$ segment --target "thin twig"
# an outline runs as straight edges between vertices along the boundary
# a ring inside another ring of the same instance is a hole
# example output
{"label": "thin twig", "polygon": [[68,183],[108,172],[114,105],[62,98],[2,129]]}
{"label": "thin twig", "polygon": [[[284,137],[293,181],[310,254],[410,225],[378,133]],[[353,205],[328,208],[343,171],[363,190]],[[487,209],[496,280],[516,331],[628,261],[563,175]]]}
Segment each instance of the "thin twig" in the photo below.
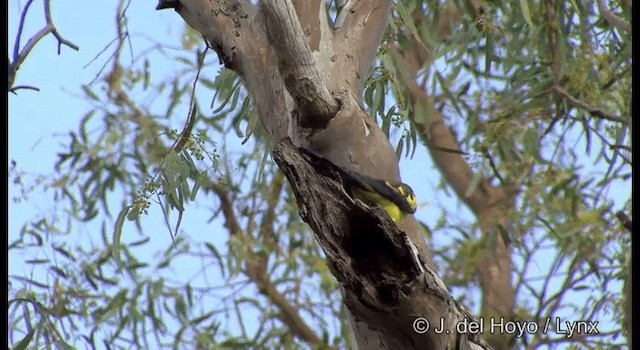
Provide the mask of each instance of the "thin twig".
{"label": "thin twig", "polygon": [[[112,44],[116,42],[120,38],[115,38],[110,42],[86,64],[83,68],[86,68],[99,58]],[[115,55],[115,51],[104,63],[95,76],[87,85],[92,85],[100,76],[102,72],[103,72],[107,65]]]}
{"label": "thin twig", "polygon": [[492,156],[488,149],[484,149],[484,157],[489,161],[489,165],[492,170],[494,174],[501,184],[504,184],[505,182],[502,176],[501,176],[497,166],[494,161]]}
{"label": "thin twig", "polygon": [[613,144],[608,146],[612,149],[620,149],[631,152],[632,150],[631,146],[625,145],[615,144]]}
{"label": "thin twig", "polygon": [[[606,138],[595,128],[588,124],[584,124],[584,125],[597,135],[604,144],[616,154],[629,164],[632,164],[632,160],[627,157],[621,152],[620,153],[620,149],[624,149],[625,148],[618,147],[614,147],[614,145],[609,142],[607,138]],[[570,118],[576,120],[578,120],[575,118]]]}
{"label": "thin twig", "polygon": [[188,139],[191,135],[193,126],[194,126],[197,114],[196,115],[197,108],[195,98],[195,93],[196,87],[205,58],[209,48],[206,46],[202,54],[199,52],[197,53],[198,65],[195,78],[193,83],[192,88],[189,104],[189,113],[188,118],[186,124],[181,133],[179,137],[172,148],[176,153],[180,152],[186,144]]}
{"label": "thin twig", "polygon": [[121,15],[120,13],[121,20],[122,18],[123,26],[125,27],[127,35],[126,37],[130,52],[131,57],[131,61],[133,61],[133,56],[134,56],[133,52],[133,48],[129,32],[128,22],[126,17],[126,13],[128,9],[131,4],[131,0],[128,0],[123,9]]}
{"label": "thin twig", "polygon": [[15,94],[16,94],[15,91],[21,89],[26,89],[31,90],[40,91],[39,88],[33,86],[23,85],[19,85],[21,86],[16,86],[11,88],[9,91]]}
{"label": "thin twig", "polygon": [[118,6],[116,17],[116,29],[118,37],[118,44],[116,50],[116,57],[114,61],[114,67],[118,64],[126,36],[128,36],[128,32],[123,32],[124,12],[127,6],[124,2],[124,0],[120,0]]}
{"label": "thin twig", "polygon": [[117,34],[115,38],[104,47],[90,62],[86,64],[84,68],[88,67],[91,64],[109,48],[113,43],[117,42],[117,45],[114,51],[105,61],[92,80],[87,85],[91,85],[100,78],[107,65],[111,62],[113,62],[113,66],[111,74],[117,70],[120,64],[119,61],[123,46],[123,42],[129,35],[127,31],[122,32],[121,22],[124,17],[123,11],[125,11],[128,5],[123,6],[124,2],[120,0],[116,14],[116,30]]}
{"label": "thin twig", "polygon": [[585,110],[594,116],[603,119],[629,125],[631,118],[630,116],[619,116],[605,112],[599,109],[589,105],[585,102],[581,101],[573,96],[567,91],[557,85],[555,85],[550,89],[567,100],[570,104],[574,106]]}
{"label": "thin twig", "polygon": [[115,38],[110,42],[98,53],[84,66],[83,65],[83,69],[87,68],[89,65],[99,58],[99,56],[107,50],[111,44],[113,44],[119,38]]}

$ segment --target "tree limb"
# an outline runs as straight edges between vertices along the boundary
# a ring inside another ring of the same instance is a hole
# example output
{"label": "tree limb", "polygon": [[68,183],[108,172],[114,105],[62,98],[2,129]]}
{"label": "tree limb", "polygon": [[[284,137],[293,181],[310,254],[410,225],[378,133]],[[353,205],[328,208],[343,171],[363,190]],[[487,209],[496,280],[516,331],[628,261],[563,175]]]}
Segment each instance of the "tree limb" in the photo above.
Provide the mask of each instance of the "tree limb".
{"label": "tree limb", "polygon": [[20,48],[20,43],[24,26],[26,19],[26,15],[28,11],[30,6],[33,2],[33,0],[28,0],[25,5],[21,13],[18,29],[14,45],[13,57],[14,65],[16,61],[18,63]]}
{"label": "tree limb", "polygon": [[328,89],[317,67],[306,37],[295,10],[290,0],[267,0],[262,2],[262,8],[265,14],[267,34],[270,42],[276,50],[276,55],[278,59],[278,66],[285,83],[286,88],[301,110],[301,126],[312,128],[322,128],[329,122],[338,111],[339,105]]}
{"label": "tree limb", "polygon": [[550,89],[561,97],[567,100],[572,106],[585,110],[595,117],[627,125],[629,125],[632,117],[626,116],[619,116],[608,113],[594,107],[578,99],[573,96],[567,91],[558,85],[553,85]]}
{"label": "tree limb", "polygon": [[62,37],[57,30],[57,28],[53,25],[53,21],[51,16],[50,5],[50,0],[44,0],[44,10],[46,22],[51,26],[51,32],[58,41],[58,49],[57,53],[60,54],[61,50],[61,46],[64,45],[69,47],[77,51],[80,50],[78,46],[67,40]]}

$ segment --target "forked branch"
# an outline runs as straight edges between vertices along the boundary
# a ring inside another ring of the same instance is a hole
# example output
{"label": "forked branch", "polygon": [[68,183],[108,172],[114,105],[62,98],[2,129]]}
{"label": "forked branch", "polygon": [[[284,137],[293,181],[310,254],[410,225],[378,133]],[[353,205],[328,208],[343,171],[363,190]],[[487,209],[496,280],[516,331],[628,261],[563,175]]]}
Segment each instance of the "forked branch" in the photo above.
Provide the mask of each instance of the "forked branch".
{"label": "forked branch", "polygon": [[299,21],[294,7],[290,0],[267,0],[262,3],[262,8],[265,14],[267,35],[271,44],[275,48],[280,72],[284,80],[286,88],[301,110],[301,115],[305,117],[301,121],[302,126],[314,128],[324,127],[338,111],[339,105],[328,89],[320,73],[317,68],[303,29]]}
{"label": "forked branch", "polygon": [[[368,325],[370,329],[379,331],[385,349],[491,349],[479,335],[457,333],[456,324],[472,319],[470,313],[452,298],[443,282],[404,232],[379,208],[370,208],[348,196],[343,187],[342,173],[330,162],[292,144],[290,139],[282,139],[274,148],[274,159],[291,184],[303,220],[309,224],[325,254],[329,268],[345,290],[345,304],[355,319]],[[425,320],[431,324],[445,327],[441,335],[433,331],[422,332],[415,326],[416,320]]]}
{"label": "forked branch", "polygon": [[13,50],[13,56],[8,63],[8,92],[14,92],[19,89],[27,89],[38,90],[37,88],[29,86],[20,86],[14,87],[15,76],[19,68],[36,44],[42,40],[47,35],[51,33],[58,41],[58,48],[57,53],[60,54],[62,44],[78,51],[79,47],[70,41],[63,38],[58,31],[53,22],[50,9],[50,0],[43,0],[44,12],[46,22],[44,27],[34,34],[27,42],[24,47],[20,48],[20,44],[27,13],[34,0],[28,0],[23,9],[21,14]]}

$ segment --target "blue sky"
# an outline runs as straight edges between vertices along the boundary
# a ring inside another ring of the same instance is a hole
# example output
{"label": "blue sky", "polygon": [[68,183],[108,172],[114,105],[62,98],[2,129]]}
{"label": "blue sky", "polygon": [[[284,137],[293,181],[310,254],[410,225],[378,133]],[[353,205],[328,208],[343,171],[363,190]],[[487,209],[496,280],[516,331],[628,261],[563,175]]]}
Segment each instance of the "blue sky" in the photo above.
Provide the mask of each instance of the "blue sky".
{"label": "blue sky", "polygon": [[[80,86],[93,80],[100,67],[108,58],[109,51],[85,68],[104,47],[115,38],[115,1],[52,1],[52,16],[60,34],[80,47],[79,53],[63,46],[61,55],[56,55],[57,42],[50,35],[36,46],[19,71],[16,80],[16,85],[36,85],[41,91],[19,90],[17,95],[9,94],[9,159],[16,160],[19,168],[29,174],[52,174],[56,154],[66,148],[68,131],[77,129],[79,118],[91,108],[82,98]],[[428,208],[443,207],[459,214],[455,220],[471,222],[471,216],[465,206],[445,195],[437,188],[440,177],[428,155],[420,145],[413,159],[403,158],[401,164],[403,179],[414,188],[419,199],[428,198],[427,205],[418,210],[417,217],[433,227],[441,214]],[[153,1],[132,1],[128,13],[134,53],[139,54],[155,41],[178,47],[184,23],[180,17],[171,10],[157,12]],[[11,200],[18,190],[9,184],[9,241],[16,239],[23,224],[45,213],[51,213],[51,195],[36,189],[30,194],[27,202],[15,203]],[[196,238],[200,241],[210,241],[220,248],[225,246],[226,235],[202,237],[201,227],[210,227],[210,232],[225,232],[220,222],[207,223],[210,212],[208,203],[190,205],[183,218],[182,233]],[[154,251],[164,249],[172,242],[165,226],[153,222],[162,222],[159,209],[153,205],[148,216],[143,217],[144,232],[152,238],[147,249],[138,253],[151,257]],[[99,224],[75,224],[68,241],[79,244],[99,243]],[[44,25],[41,2],[36,1],[32,6],[24,31],[22,43]],[[12,51],[20,10],[24,2],[9,1],[9,46]],[[630,184],[617,184],[607,194],[616,201],[616,208],[620,207],[630,188]],[[24,257],[10,256],[9,266],[10,274],[29,274],[30,268],[19,263]],[[173,69],[170,61],[155,55],[154,68],[156,72]],[[132,225],[125,225],[123,240],[134,241],[140,238]],[[230,134],[226,140],[230,149],[241,150],[240,139]],[[213,80],[219,67],[208,67],[202,74]],[[113,213],[118,211],[121,199],[112,199]],[[540,261],[540,273],[545,273],[544,263]],[[184,121],[178,120],[175,127],[180,128]],[[194,275],[200,266],[194,266]]]}

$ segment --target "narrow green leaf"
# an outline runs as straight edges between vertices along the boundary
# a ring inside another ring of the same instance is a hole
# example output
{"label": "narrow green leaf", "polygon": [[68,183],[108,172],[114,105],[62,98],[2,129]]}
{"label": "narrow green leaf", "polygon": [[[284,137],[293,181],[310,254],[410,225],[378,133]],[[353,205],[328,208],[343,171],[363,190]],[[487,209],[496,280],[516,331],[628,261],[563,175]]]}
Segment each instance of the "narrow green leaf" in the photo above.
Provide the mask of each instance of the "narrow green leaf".
{"label": "narrow green leaf", "polygon": [[[484,56],[485,62],[485,74],[489,74],[491,70],[491,64],[494,56],[493,39],[490,33],[488,31],[485,37],[486,41],[485,50],[485,58]],[[525,1],[527,0],[522,0]]]}
{"label": "narrow green leaf", "polygon": [[51,260],[47,259],[28,259],[30,260],[25,260],[25,263],[28,264],[33,264],[35,265],[47,263]]}
{"label": "narrow green leaf", "polygon": [[405,156],[405,157],[409,156],[409,149],[411,149],[411,153],[410,157],[413,158],[414,155],[417,148],[418,140],[418,133],[415,127],[415,123],[410,123],[409,126],[410,145],[411,146],[407,148],[407,152]]}
{"label": "narrow green leaf", "polygon": [[399,158],[401,158],[402,153],[404,146],[404,137],[401,137],[398,142],[396,146],[396,156]]}
{"label": "narrow green leaf", "polygon": [[214,81],[211,80],[203,77],[200,77],[198,82],[207,88],[211,90],[213,90],[215,89],[215,85]]}
{"label": "narrow green leaf", "polygon": [[254,112],[250,114],[250,119],[245,131],[245,137],[241,143],[242,144],[244,145],[249,139],[253,132],[258,121],[258,115],[257,111],[254,111]]}
{"label": "narrow green leaf", "polygon": [[225,271],[224,269],[225,265],[223,261],[222,256],[218,250],[212,243],[206,242],[205,241],[205,245],[214,256],[218,262],[220,266],[220,270],[223,278],[225,278]]}
{"label": "narrow green leaf", "polygon": [[[241,91],[240,86],[240,81],[237,81],[234,85],[232,90],[231,103],[229,106],[230,111],[231,110],[235,110],[237,105],[238,99],[239,101]],[[245,101],[248,99],[244,99]]]}
{"label": "narrow green leaf", "polygon": [[51,286],[47,284],[31,279],[25,277],[13,275],[10,275],[9,278],[11,278],[19,280],[41,288],[47,289],[51,288]]}
{"label": "narrow green leaf", "polygon": [[122,269],[122,263],[120,254],[121,242],[122,230],[124,223],[124,221],[131,206],[127,206],[119,213],[116,219],[114,226],[113,238],[112,247],[112,252],[117,264],[118,270]]}
{"label": "narrow green leaf", "polygon": [[132,247],[143,245],[150,241],[150,237],[146,237],[142,239],[141,240],[130,243],[129,246]]}
{"label": "narrow green leaf", "polygon": [[420,36],[416,27],[413,19],[411,15],[412,9],[406,6],[406,2],[398,1],[396,4],[396,10],[403,24],[407,26],[413,36],[422,46],[426,48]]}
{"label": "narrow green leaf", "polygon": [[383,116],[381,129],[386,136],[389,137],[390,128],[391,124],[391,120],[395,109],[395,106],[391,107],[388,112]]}
{"label": "narrow green leaf", "polygon": [[375,85],[374,91],[373,94],[373,103],[371,107],[371,114],[374,115],[381,115],[381,107],[382,101],[384,98],[384,86],[382,82],[381,81],[377,81]]}
{"label": "narrow green leaf", "polygon": [[127,220],[130,221],[134,221],[138,219],[141,213],[139,208],[132,208],[129,212],[127,216]]}
{"label": "narrow green leaf", "polygon": [[368,105],[373,111],[372,107],[373,101],[373,93],[375,84],[368,84],[364,92],[364,100],[367,106]]}
{"label": "narrow green leaf", "polygon": [[266,147],[263,153],[263,155],[259,164],[258,169],[259,170],[256,177],[255,176],[254,182],[259,182],[263,177],[266,164],[268,158],[271,153],[271,152],[267,151],[272,148],[270,147]]}
{"label": "narrow green leaf", "polygon": [[86,95],[91,99],[95,101],[99,101],[99,97],[87,86],[89,85],[82,85],[82,88]]}
{"label": "narrow green leaf", "polygon": [[495,226],[497,226],[498,233],[499,232],[505,246],[509,246],[511,243],[512,242],[507,230],[506,229],[502,224],[499,223]]}
{"label": "narrow green leaf", "polygon": [[539,142],[537,134],[535,128],[529,128],[525,133],[523,143],[525,152],[534,157],[537,161],[543,161],[540,157],[539,150]]}
{"label": "narrow green leaf", "polygon": [[54,250],[62,255],[68,259],[74,262],[76,261],[75,257],[65,249],[61,246],[54,245],[53,248]]}
{"label": "narrow green leaf", "polygon": [[146,60],[145,58],[144,64],[143,77],[144,81],[143,85],[145,91],[146,90],[149,88],[150,84],[150,62],[148,58]]}
{"label": "narrow green leaf", "polygon": [[31,328],[31,329],[24,338],[19,341],[13,348],[13,350],[25,350],[33,338],[36,329],[35,328]]}
{"label": "narrow green leaf", "polygon": [[[215,114],[221,111],[231,102],[230,110],[234,110],[235,105],[238,101],[239,88],[239,82],[234,82],[235,77],[232,73],[228,73],[223,75],[220,83],[218,83],[218,79],[215,80],[218,85],[218,89],[211,102],[212,107],[216,100],[220,100],[222,101],[218,107],[212,112]],[[229,70],[226,69],[222,72],[226,72]]]}
{"label": "narrow green leaf", "polygon": [[80,136],[83,142],[86,143],[88,142],[87,127],[88,122],[90,121],[94,114],[95,114],[96,110],[92,110],[87,113],[81,118],[80,125]]}
{"label": "narrow green leaf", "polygon": [[176,223],[174,231],[177,236],[178,232],[178,231],[180,227],[183,217],[184,210],[180,209],[178,211],[178,219]]}
{"label": "narrow green leaf", "polygon": [[68,277],[64,270],[56,266],[52,266],[48,268],[58,275],[65,279],[69,278]]}
{"label": "narrow green leaf", "polygon": [[[220,100],[222,101],[220,105],[213,111],[213,115],[223,110],[230,100],[236,86],[236,84],[231,84],[235,78],[231,71],[226,69],[222,69],[220,73],[216,79],[215,84],[217,89],[212,100],[211,104],[211,108],[213,108],[215,101]],[[231,89],[228,88],[231,86]]]}
{"label": "narrow green leaf", "polygon": [[527,0],[520,0],[520,4],[523,14],[525,20],[531,29],[531,30],[535,30],[534,24],[533,24],[530,11],[529,9],[529,5]]}
{"label": "narrow green leaf", "polygon": [[193,187],[191,191],[190,201],[194,201],[199,189],[207,178],[207,171],[205,170],[201,172],[200,172],[198,176],[194,179],[194,183]]}
{"label": "narrow green leaf", "polygon": [[193,326],[197,325],[202,322],[208,319],[216,313],[212,311],[198,317],[194,318],[189,321],[189,324]]}

